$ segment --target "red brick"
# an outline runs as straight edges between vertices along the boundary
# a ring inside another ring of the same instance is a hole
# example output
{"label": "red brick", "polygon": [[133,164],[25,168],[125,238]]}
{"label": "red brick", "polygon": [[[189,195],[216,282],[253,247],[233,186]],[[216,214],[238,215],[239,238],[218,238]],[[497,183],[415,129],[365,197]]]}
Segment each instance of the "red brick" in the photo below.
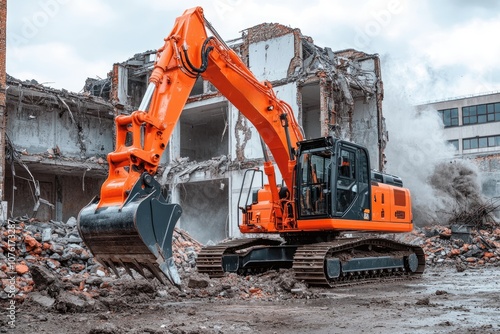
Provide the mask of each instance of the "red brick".
{"label": "red brick", "polygon": [[29,270],[28,266],[24,264],[17,264],[15,267],[15,272],[16,270],[17,274],[22,275],[28,272]]}

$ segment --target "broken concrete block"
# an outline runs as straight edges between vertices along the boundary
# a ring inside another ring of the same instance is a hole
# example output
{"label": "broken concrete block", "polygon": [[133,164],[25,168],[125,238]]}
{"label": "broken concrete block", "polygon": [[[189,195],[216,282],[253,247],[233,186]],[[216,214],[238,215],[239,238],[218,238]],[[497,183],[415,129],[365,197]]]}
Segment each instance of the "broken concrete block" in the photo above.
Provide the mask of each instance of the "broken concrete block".
{"label": "broken concrete block", "polygon": [[89,302],[81,298],[77,295],[64,291],[62,291],[57,298],[55,306],[56,310],[61,313],[76,312],[82,312],[90,310],[92,308]]}
{"label": "broken concrete block", "polygon": [[72,259],[74,255],[75,254],[68,251],[66,249],[62,254],[60,258],[60,261],[66,261]]}
{"label": "broken concrete block", "polygon": [[29,294],[29,300],[43,307],[48,308],[52,308],[55,302],[55,299],[48,296],[46,296],[38,292],[34,292]]}
{"label": "broken concrete block", "polygon": [[55,253],[62,254],[63,254],[64,250],[64,246],[58,243],[52,242],[51,243],[50,250]]}
{"label": "broken concrete block", "polygon": [[81,238],[74,235],[69,235],[69,237],[65,238],[61,238],[64,243],[70,243],[75,244],[82,243],[83,241]]}
{"label": "broken concrete block", "polygon": [[35,285],[39,290],[43,290],[56,281],[56,278],[50,271],[43,267],[39,265],[33,265],[30,269],[33,281],[34,281]]}
{"label": "broken concrete block", "polygon": [[61,261],[61,255],[57,253],[53,253],[49,258],[59,261]]}
{"label": "broken concrete block", "polygon": [[59,261],[52,259],[48,258],[46,262],[48,267],[52,269],[56,269],[60,267],[61,265]]}
{"label": "broken concrete block", "polygon": [[86,283],[90,285],[100,286],[103,282],[103,279],[100,277],[90,276],[90,277],[86,279]]}
{"label": "broken concrete block", "polygon": [[46,242],[52,240],[52,229],[50,228],[44,228],[42,234],[42,242]]}
{"label": "broken concrete block", "polygon": [[86,250],[83,250],[81,254],[80,255],[80,259],[84,261],[85,261],[91,258],[91,257],[90,253]]}
{"label": "broken concrete block", "polygon": [[188,287],[191,288],[207,288],[209,285],[209,278],[203,277],[197,276],[199,277],[190,277],[190,278],[188,282]]}
{"label": "broken concrete block", "polygon": [[76,226],[77,224],[77,219],[75,217],[71,217],[67,220],[66,224],[67,226],[72,228]]}

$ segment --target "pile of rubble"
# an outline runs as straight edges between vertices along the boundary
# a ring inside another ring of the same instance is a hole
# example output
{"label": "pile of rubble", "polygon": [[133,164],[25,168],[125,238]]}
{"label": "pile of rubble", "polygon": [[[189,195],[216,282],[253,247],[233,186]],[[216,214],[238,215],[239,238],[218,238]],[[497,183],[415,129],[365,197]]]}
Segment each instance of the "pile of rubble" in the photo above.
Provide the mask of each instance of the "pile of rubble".
{"label": "pile of rubble", "polygon": [[483,229],[471,228],[470,226],[458,225],[453,225],[449,227],[436,225],[424,227],[406,235],[402,235],[397,239],[400,241],[421,245],[426,255],[426,265],[430,266],[443,265],[449,265],[456,266],[457,270],[462,271],[468,267],[489,266],[500,266],[500,227],[493,226],[489,228]]}
{"label": "pile of rubble", "polygon": [[[1,235],[0,260],[0,278],[3,286],[0,292],[0,300],[14,299],[18,301],[23,301],[29,292],[33,291],[35,284],[38,291],[41,285],[46,285],[57,278],[64,282],[71,282],[66,288],[85,292],[100,287],[103,283],[103,278],[111,278],[111,273],[94,259],[78,233],[76,219],[72,217],[65,223],[56,221],[40,222],[26,218],[22,219],[10,220],[4,223],[0,230]],[[194,270],[196,262],[196,255],[200,250],[202,245],[191,237],[185,231],[175,228],[173,238],[174,259],[180,273],[188,273]],[[36,282],[36,277],[41,277],[41,281]]]}

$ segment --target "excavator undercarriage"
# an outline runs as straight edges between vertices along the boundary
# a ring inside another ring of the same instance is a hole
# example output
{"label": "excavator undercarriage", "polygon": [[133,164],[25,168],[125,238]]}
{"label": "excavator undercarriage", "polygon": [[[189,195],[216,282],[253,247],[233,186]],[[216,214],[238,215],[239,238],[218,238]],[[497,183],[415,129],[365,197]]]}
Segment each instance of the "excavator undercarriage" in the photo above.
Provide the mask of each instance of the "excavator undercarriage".
{"label": "excavator undercarriage", "polygon": [[198,256],[197,263],[197,268],[199,272],[208,274],[212,278],[221,277],[227,272],[242,274],[258,273],[266,270],[284,268],[293,268],[296,279],[313,286],[335,287],[340,285],[365,282],[387,278],[401,278],[418,277],[423,273],[425,266],[425,256],[421,247],[402,243],[382,238],[374,238],[359,237],[355,238],[340,238],[333,241],[300,245],[292,245],[284,244],[278,239],[259,238],[237,239],[214,246],[209,246],[202,249]]}

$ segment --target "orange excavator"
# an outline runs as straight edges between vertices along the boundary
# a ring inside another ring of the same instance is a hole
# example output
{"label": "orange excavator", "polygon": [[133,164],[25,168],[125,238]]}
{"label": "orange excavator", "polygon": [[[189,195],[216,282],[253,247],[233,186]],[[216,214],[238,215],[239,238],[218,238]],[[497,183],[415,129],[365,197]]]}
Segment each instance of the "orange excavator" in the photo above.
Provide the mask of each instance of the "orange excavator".
{"label": "orange excavator", "polygon": [[[275,237],[241,238],[202,249],[197,258],[197,270],[218,278],[226,272],[248,273],[277,268],[293,268],[296,278],[313,285],[332,286],[341,282],[355,280],[370,280],[393,276],[404,277],[422,274],[425,264],[424,253],[420,247],[372,235],[376,233],[407,232],[413,230],[410,193],[398,177],[370,170],[369,152],[364,147],[331,137],[306,140],[290,106],[276,96],[269,81],[260,82],[232,49],[227,46],[204,17],[202,8],[196,7],[185,11],[176,21],[173,29],[158,52],[147,90],[138,110],[130,114],[116,117],[116,149],[108,155],[109,173],[99,195],[79,213],[78,226],[81,236],[97,260],[118,274],[117,267],[123,267],[132,276],[131,268],[144,276],[146,269],[164,283],[166,278],[178,286],[180,281],[172,256],[172,238],[175,225],[183,211],[178,204],[168,203],[162,193],[160,184],[154,178],[162,155],[196,80],[200,76],[214,85],[255,127],[260,134],[264,158],[263,169],[246,170],[238,202],[241,218],[238,223],[241,234],[274,234]],[[284,182],[278,184],[276,166]]]}

